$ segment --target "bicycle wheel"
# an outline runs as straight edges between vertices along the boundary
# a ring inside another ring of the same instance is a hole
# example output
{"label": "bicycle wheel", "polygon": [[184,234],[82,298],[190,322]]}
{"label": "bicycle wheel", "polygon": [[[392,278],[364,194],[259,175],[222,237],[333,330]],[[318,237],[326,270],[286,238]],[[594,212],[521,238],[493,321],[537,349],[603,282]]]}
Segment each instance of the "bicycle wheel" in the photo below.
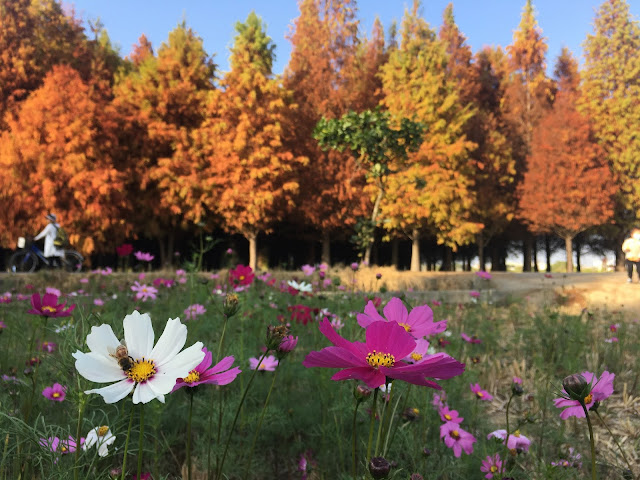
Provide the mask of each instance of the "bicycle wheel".
{"label": "bicycle wheel", "polygon": [[13,273],[31,273],[36,269],[38,262],[37,256],[32,252],[27,250],[23,250],[15,253],[10,257],[9,262],[9,271]]}
{"label": "bicycle wheel", "polygon": [[82,266],[84,259],[78,252],[71,250],[66,250],[65,253],[64,263],[64,267],[65,271],[70,272],[81,272]]}

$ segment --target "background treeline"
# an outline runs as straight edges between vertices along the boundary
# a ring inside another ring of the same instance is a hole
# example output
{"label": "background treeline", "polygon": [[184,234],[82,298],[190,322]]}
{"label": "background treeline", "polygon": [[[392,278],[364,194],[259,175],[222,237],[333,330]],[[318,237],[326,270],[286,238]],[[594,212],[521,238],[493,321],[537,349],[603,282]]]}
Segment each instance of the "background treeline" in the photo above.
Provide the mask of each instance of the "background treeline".
{"label": "background treeline", "polygon": [[153,47],[143,35],[128,57],[120,56],[100,23],[85,26],[55,0],[0,0],[0,244],[13,249],[17,237],[38,230],[46,211],[55,211],[76,247],[99,263],[125,240],[149,247],[166,264],[203,234],[228,239],[219,248],[234,244],[254,268],[259,258],[266,265],[353,261],[377,192],[370,172],[348,153],[321,150],[312,135],[318,121],[378,108],[389,113],[393,121],[409,118],[425,126],[422,146],[405,161],[390,158],[375,228],[372,263],[451,269],[456,254],[466,265],[477,255],[482,268],[503,269],[509,249],[522,249],[525,272],[537,267],[536,244],[549,254],[563,242],[570,260],[572,247],[600,252],[614,250],[620,263],[619,245],[638,217],[640,194],[640,29],[624,0],[606,0],[596,13],[593,33],[585,38],[583,68],[566,48],[556,60],[552,79],[547,75],[546,42],[535,18],[534,4],[527,0],[511,45],[473,52],[456,25],[452,5],[446,8],[440,28],[433,28],[422,18],[417,0],[398,26],[390,24],[387,34],[378,20],[370,33],[360,31],[355,0],[302,0],[290,34],[292,53],[283,75],[273,75],[274,46],[259,15],[252,14],[236,27],[228,73],[219,71],[199,36],[182,21],[161,45]]}

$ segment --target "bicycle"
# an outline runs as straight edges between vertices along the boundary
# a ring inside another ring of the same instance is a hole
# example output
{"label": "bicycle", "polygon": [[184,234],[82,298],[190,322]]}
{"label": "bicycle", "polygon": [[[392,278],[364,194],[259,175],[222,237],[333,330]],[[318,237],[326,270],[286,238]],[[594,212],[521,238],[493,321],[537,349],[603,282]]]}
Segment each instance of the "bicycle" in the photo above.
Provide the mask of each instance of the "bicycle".
{"label": "bicycle", "polygon": [[[41,250],[29,238],[28,242],[24,237],[20,237],[18,241],[18,249],[10,258],[8,264],[9,271],[12,273],[29,273],[33,272],[41,265],[54,268],[63,268],[68,272],[80,272],[85,258],[77,251],[70,249],[64,249],[65,257],[55,257],[47,258]],[[60,263],[57,266],[53,261],[57,259]]]}

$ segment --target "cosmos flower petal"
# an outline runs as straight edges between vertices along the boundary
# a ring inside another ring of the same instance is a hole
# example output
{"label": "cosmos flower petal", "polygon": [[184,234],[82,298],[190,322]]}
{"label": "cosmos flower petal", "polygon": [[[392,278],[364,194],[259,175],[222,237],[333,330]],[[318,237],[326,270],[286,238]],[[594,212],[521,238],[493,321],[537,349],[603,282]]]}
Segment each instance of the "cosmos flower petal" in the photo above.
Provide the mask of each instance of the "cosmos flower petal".
{"label": "cosmos flower petal", "polygon": [[333,375],[331,379],[335,381],[351,379],[357,379],[363,381],[370,388],[376,388],[385,384],[386,380],[385,375],[381,371],[367,367],[355,367],[342,370]]}
{"label": "cosmos flower petal", "polygon": [[88,380],[99,383],[118,381],[126,377],[123,371],[118,364],[115,358],[105,356],[95,352],[84,353],[77,350],[72,356],[76,359],[75,366],[77,370],[82,376]]}
{"label": "cosmos flower petal", "polygon": [[385,316],[387,320],[392,321],[399,323],[406,323],[408,316],[407,308],[402,301],[398,297],[393,297],[385,306],[383,310]]}
{"label": "cosmos flower petal", "polygon": [[367,304],[364,309],[364,314],[357,314],[357,319],[358,323],[361,327],[365,328],[372,323],[376,321],[386,321],[384,317],[379,314],[373,302],[370,300]]}
{"label": "cosmos flower petal", "polygon": [[351,352],[356,356],[360,356],[363,352],[353,343],[348,341],[339,335],[332,326],[330,321],[326,318],[319,323],[319,329],[322,334],[332,343],[336,346],[344,349]]}
{"label": "cosmos flower petal", "polygon": [[124,398],[129,394],[134,387],[134,382],[128,379],[123,379],[121,381],[102,388],[89,390],[84,392],[86,394],[96,393],[101,395],[107,404],[115,403]]}
{"label": "cosmos flower petal", "polygon": [[210,370],[200,377],[200,381],[196,383],[212,383],[218,385],[226,385],[232,382],[237,376],[241,371],[239,367],[236,367],[220,373],[208,373],[212,371]]}
{"label": "cosmos flower petal", "polygon": [[87,336],[86,341],[87,345],[92,352],[103,355],[108,357],[111,349],[114,351],[120,344],[120,342],[115,335],[110,325],[103,324],[99,326],[93,326],[90,333]]}
{"label": "cosmos flower petal", "polygon": [[143,358],[149,358],[153,347],[154,333],[150,317],[147,313],[141,314],[137,311],[135,311],[125,317],[123,321],[125,339],[128,351],[130,356],[137,360]]}
{"label": "cosmos flower petal", "polygon": [[170,393],[176,383],[176,379],[187,377],[190,371],[194,369],[201,363],[204,358],[205,354],[202,350],[203,346],[202,342],[197,342],[178,354],[170,361],[163,365],[149,382],[152,383],[153,390],[162,395]]}
{"label": "cosmos flower petal", "polygon": [[186,342],[187,334],[187,329],[186,325],[182,324],[179,318],[174,319],[169,319],[162,334],[149,356],[149,358],[156,359],[162,359],[160,363],[156,363],[159,368],[174,358],[183,347]]}
{"label": "cosmos flower petal", "polygon": [[395,322],[373,322],[366,330],[366,345],[369,352],[375,351],[387,353],[393,355],[398,362],[415,350],[416,343],[412,336],[401,326]]}
{"label": "cosmos flower petal", "polygon": [[361,366],[369,368],[364,357],[354,355],[352,352],[340,347],[333,347],[326,347],[319,351],[311,351],[306,357],[303,362],[303,366],[308,367],[343,368],[348,367]]}
{"label": "cosmos flower petal", "polygon": [[[235,359],[232,355],[225,357],[213,367],[206,372],[208,374],[213,374],[217,373],[222,372],[229,369],[232,365]],[[211,356],[212,358],[211,352],[206,352],[209,356],[210,360],[209,359],[209,364],[204,367],[203,372],[211,365]],[[206,355],[205,358],[206,361]]]}
{"label": "cosmos flower petal", "polygon": [[[133,404],[143,403],[147,403],[156,398],[157,398],[158,394],[151,388],[150,382],[146,381],[148,382],[139,383],[136,385],[133,396]],[[154,375],[154,380],[156,378]]]}

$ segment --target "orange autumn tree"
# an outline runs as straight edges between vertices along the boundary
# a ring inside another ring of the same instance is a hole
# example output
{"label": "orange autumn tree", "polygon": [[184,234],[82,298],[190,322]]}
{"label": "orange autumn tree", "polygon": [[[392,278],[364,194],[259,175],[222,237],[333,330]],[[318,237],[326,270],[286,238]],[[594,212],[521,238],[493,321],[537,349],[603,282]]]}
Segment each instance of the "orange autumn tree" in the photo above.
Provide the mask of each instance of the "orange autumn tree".
{"label": "orange autumn tree", "polygon": [[[313,130],[321,118],[331,119],[340,117],[351,109],[359,110],[357,105],[363,98],[359,87],[353,83],[363,81],[357,72],[362,72],[358,63],[359,42],[355,0],[299,0],[300,15],[294,22],[293,30],[289,36],[292,46],[292,53],[284,74],[284,87],[293,92],[293,100],[298,107],[288,120],[286,128],[293,136],[290,142],[290,148],[295,155],[309,157],[308,164],[296,172],[300,183],[300,194],[296,200],[296,209],[290,217],[302,228],[311,230],[313,239],[322,243],[322,261],[331,264],[330,250],[331,238],[345,234],[370,207],[371,201],[363,191],[365,183],[364,173],[358,169],[354,159],[348,155],[333,151],[323,152],[312,137]],[[373,65],[366,60],[362,65]]]}
{"label": "orange autumn tree", "polygon": [[603,152],[597,143],[589,118],[577,111],[576,105],[579,81],[577,63],[571,56],[567,49],[563,49],[555,71],[559,88],[553,109],[544,116],[533,132],[532,153],[528,159],[528,168],[519,189],[520,199],[520,215],[535,232],[553,232],[565,240],[567,260],[566,264],[567,272],[573,272],[572,253],[572,240],[579,233],[591,227],[603,224],[613,217],[613,196],[616,191],[611,171]]}
{"label": "orange autumn tree", "polygon": [[106,112],[91,97],[89,88],[73,68],[65,66],[57,66],[45,77],[43,85],[29,96],[21,105],[16,115],[7,117],[8,130],[0,138],[0,197],[12,199],[0,213],[0,220],[5,227],[0,234],[0,240],[4,246],[13,246],[16,236],[33,232],[43,224],[42,216],[48,211],[55,212],[70,235],[71,243],[85,254],[102,249],[109,235],[125,227],[121,222],[127,203],[123,190],[123,175],[112,166],[110,147],[113,141],[108,130],[104,128]]}
{"label": "orange autumn tree", "polygon": [[255,270],[257,266],[257,234],[271,231],[273,226],[292,205],[294,195],[298,189],[298,183],[294,175],[294,168],[307,160],[293,154],[285,147],[283,125],[287,116],[292,116],[291,94],[282,87],[281,81],[273,76],[272,69],[275,45],[267,35],[261,19],[253,11],[244,23],[236,23],[236,35],[230,58],[231,70],[219,81],[223,90],[211,96],[208,120],[199,132],[200,148],[210,163],[206,174],[214,185],[208,206],[222,218],[224,228],[229,232],[242,234],[249,242],[249,265]]}

